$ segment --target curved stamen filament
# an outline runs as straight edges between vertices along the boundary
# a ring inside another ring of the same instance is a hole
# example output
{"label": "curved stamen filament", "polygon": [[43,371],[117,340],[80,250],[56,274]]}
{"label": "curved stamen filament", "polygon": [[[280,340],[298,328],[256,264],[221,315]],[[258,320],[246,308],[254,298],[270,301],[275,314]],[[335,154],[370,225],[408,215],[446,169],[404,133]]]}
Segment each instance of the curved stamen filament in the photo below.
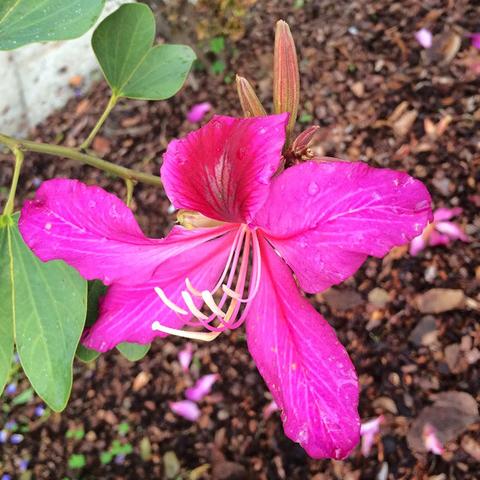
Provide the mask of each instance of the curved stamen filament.
{"label": "curved stamen filament", "polygon": [[175,312],[182,315],[188,315],[188,312],[175,304],[167,297],[163,290],[159,287],[155,287],[155,291],[160,298],[165,304],[168,307]]}
{"label": "curved stamen filament", "polygon": [[179,336],[185,338],[205,341],[209,342],[213,340],[218,337],[221,332],[194,332],[176,329],[172,328],[162,325],[158,321],[154,321],[152,325],[152,330],[162,332],[167,334]]}
{"label": "curved stamen filament", "polygon": [[[236,328],[244,322],[252,301],[258,292],[261,276],[261,260],[259,243],[257,233],[249,229],[246,225],[241,225],[237,232],[231,247],[225,267],[217,284],[212,290],[200,290],[194,287],[189,278],[185,279],[186,290],[180,291],[186,309],[180,307],[170,300],[161,288],[156,287],[155,291],[165,305],[173,311],[181,315],[193,315],[193,319],[184,321],[185,325],[193,327],[203,327],[210,332],[197,332],[173,329],[162,325],[156,320],[152,325],[152,329],[166,333],[199,340],[210,341],[217,337],[223,330]],[[194,297],[201,297],[203,304],[212,312],[209,316],[201,311],[197,306]],[[243,298],[249,270],[250,279],[247,298]],[[214,295],[221,287],[222,295],[218,303],[215,300]],[[252,262],[251,269],[249,268],[250,256],[252,250]],[[225,313],[223,308],[227,300],[229,302]],[[242,305],[246,306],[238,318]],[[234,287],[232,287],[235,276],[238,276]],[[218,322],[215,326],[214,322]]]}

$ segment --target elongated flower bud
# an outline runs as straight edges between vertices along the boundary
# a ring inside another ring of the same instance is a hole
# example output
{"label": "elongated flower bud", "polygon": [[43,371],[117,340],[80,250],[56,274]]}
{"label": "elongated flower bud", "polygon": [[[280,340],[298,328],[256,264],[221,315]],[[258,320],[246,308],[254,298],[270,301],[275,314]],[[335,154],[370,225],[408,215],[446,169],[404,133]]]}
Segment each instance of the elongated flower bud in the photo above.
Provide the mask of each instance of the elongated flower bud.
{"label": "elongated flower bud", "polygon": [[294,41],[287,23],[280,19],[276,25],[274,57],[273,88],[273,93],[274,113],[290,112],[290,117],[287,129],[287,143],[295,124],[299,103],[300,82],[298,64]]}
{"label": "elongated flower bud", "polygon": [[309,127],[296,137],[292,144],[291,150],[294,156],[300,158],[304,156],[311,156],[308,151],[313,140],[315,136],[318,132],[320,127],[318,125]]}
{"label": "elongated flower bud", "polygon": [[243,77],[237,75],[236,78],[237,91],[239,96],[241,105],[245,116],[247,117],[260,116],[265,116],[266,112],[255,92],[248,80]]}

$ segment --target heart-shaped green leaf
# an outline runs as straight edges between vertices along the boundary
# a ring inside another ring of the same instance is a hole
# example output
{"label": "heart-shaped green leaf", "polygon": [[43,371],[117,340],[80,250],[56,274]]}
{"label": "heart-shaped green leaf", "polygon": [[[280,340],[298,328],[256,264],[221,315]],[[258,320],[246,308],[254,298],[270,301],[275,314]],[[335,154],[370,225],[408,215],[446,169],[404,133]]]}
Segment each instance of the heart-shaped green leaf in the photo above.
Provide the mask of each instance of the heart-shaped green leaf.
{"label": "heart-shaped green leaf", "polygon": [[61,261],[43,262],[38,259],[25,244],[17,228],[18,214],[7,218],[8,222],[1,230],[2,238],[6,237],[6,253],[10,267],[6,282],[0,283],[0,290],[3,299],[4,292],[11,292],[10,308],[5,319],[13,325],[15,340],[21,364],[34,389],[54,411],[64,410],[70,394],[72,383],[72,366],[75,353],[85,321],[87,302],[87,283],[76,271]]}
{"label": "heart-shaped green leaf", "polygon": [[149,7],[143,4],[125,4],[101,22],[94,32],[92,39],[92,46],[107,81],[112,89],[114,96],[150,100],[161,100],[173,96],[182,86],[195,59],[195,54],[190,47],[182,45],[161,45],[153,46],[155,35],[155,20],[152,12]]}
{"label": "heart-shaped green leaf", "polygon": [[149,350],[151,345],[149,344],[144,345],[133,343],[124,342],[118,345],[117,346],[118,351],[126,358],[130,361],[133,362],[137,361],[143,358],[147,354]]}
{"label": "heart-shaped green leaf", "polygon": [[72,39],[80,36],[93,26],[103,8],[105,0],[0,0],[0,50],[7,50],[14,49],[29,43],[48,41]]}

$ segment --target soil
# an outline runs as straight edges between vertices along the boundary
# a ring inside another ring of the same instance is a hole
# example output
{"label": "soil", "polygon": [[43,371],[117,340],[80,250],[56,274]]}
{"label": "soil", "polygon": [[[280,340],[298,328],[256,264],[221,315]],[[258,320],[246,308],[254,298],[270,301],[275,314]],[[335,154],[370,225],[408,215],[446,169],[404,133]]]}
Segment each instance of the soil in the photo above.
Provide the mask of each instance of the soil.
{"label": "soil", "polygon": [[[256,2],[244,17],[245,33],[241,40],[229,41],[223,54],[227,70],[222,74],[213,74],[210,67],[194,71],[185,88],[176,97],[164,102],[123,101],[112,113],[93,146],[97,153],[119,164],[157,174],[167,142],[196,128],[184,119],[191,105],[210,100],[216,113],[241,115],[232,76],[235,72],[250,79],[267,109],[271,109],[271,76],[274,22],[285,18],[292,30],[300,57],[302,93],[299,119],[305,124],[321,125],[316,153],[347,159],[360,159],[372,165],[404,170],[427,183],[436,208],[462,206],[463,212],[457,219],[471,237],[471,242],[427,249],[414,258],[400,248],[383,260],[370,258],[354,277],[326,294],[310,297],[313,304],[333,326],[352,357],[361,382],[360,415],[365,420],[384,414],[381,435],[367,458],[358,449],[345,461],[312,460],[284,435],[278,412],[265,421],[262,411],[272,400],[248,353],[243,331],[236,331],[208,345],[196,344],[193,377],[218,371],[220,378],[201,405],[202,415],[196,424],[173,415],[168,402],[181,399],[192,379],[182,373],[176,357],[184,342],[178,339],[158,340],[144,359],[132,364],[113,351],[90,364],[75,363],[75,380],[70,403],[64,412],[36,418],[33,410],[39,399],[16,406],[5,396],[0,424],[13,419],[23,428],[24,442],[0,444],[0,471],[16,478],[149,479],[177,478],[234,479],[474,479],[479,478],[480,425],[475,417],[452,436],[442,427],[443,417],[433,418],[446,443],[443,456],[422,452],[422,439],[409,432],[424,408],[432,405],[439,392],[464,391],[479,401],[480,295],[479,237],[480,93],[480,53],[471,46],[466,34],[479,30],[477,1],[417,1],[309,0]],[[108,89],[102,81],[92,91],[82,93],[32,132],[30,138],[76,146],[85,138],[107,102]],[[17,202],[30,198],[41,181],[55,177],[70,177],[99,184],[123,197],[126,191],[121,181],[70,161],[52,161],[42,155],[27,155]],[[165,234],[176,218],[168,212],[169,203],[161,189],[138,184],[133,208],[144,230],[153,237]],[[418,296],[437,287],[462,291],[464,302],[458,305],[419,310]],[[103,465],[100,454],[108,451],[114,440],[133,446],[133,452]],[[429,51],[420,48],[413,33],[423,26],[431,29],[437,38]],[[169,9],[169,18],[179,30],[190,27],[193,20]],[[0,185],[8,185],[11,173],[7,155],[0,155]],[[77,469],[68,467],[73,455],[83,454],[87,465]],[[20,474],[19,460],[29,459],[28,472]],[[19,391],[27,388],[27,381],[19,376]],[[164,13],[155,1],[157,13]]]}

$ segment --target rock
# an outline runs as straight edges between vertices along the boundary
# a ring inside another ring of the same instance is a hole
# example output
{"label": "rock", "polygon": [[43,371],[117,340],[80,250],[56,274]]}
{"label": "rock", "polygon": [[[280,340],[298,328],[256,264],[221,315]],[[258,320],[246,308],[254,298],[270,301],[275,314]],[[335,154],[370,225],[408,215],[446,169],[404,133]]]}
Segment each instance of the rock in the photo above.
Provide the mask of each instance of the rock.
{"label": "rock", "polygon": [[428,346],[433,345],[437,343],[438,332],[436,326],[436,321],[434,317],[429,315],[422,318],[410,334],[409,339],[414,345],[419,346]]}
{"label": "rock", "polygon": [[[321,296],[326,303],[333,309],[339,311],[343,311],[347,310],[352,309],[364,303],[363,299],[359,293],[352,289],[340,289],[330,288],[321,294]],[[320,295],[316,296],[320,298]]]}
{"label": "rock", "polygon": [[388,412],[394,414],[392,415],[397,415],[398,411],[397,407],[395,403],[392,399],[388,397],[382,396],[383,397],[379,397],[373,401],[372,405],[375,409],[379,409],[383,412]]}
{"label": "rock", "polygon": [[416,296],[415,302],[418,309],[423,313],[440,313],[456,309],[460,309],[464,307],[465,301],[465,296],[463,291],[459,289],[451,289],[435,288]]}
{"label": "rock", "polygon": [[461,446],[465,452],[472,456],[477,462],[480,462],[480,443],[479,443],[471,437],[470,436],[466,436],[462,439]]}
{"label": "rock", "polygon": [[460,344],[449,344],[444,350],[445,360],[449,368],[452,373],[459,373],[459,362],[461,354],[460,348]]}
{"label": "rock", "polygon": [[407,441],[411,450],[415,452],[426,452],[422,433],[426,424],[432,425],[436,431],[439,440],[443,444],[453,440],[467,428],[471,424],[479,421],[477,402],[471,395],[465,392],[457,391],[450,391],[448,392],[442,392],[436,395],[434,404],[424,408],[413,422],[407,436]]}
{"label": "rock", "polygon": [[383,309],[390,300],[389,294],[386,290],[377,287],[370,291],[368,295],[368,301],[375,306]]}

